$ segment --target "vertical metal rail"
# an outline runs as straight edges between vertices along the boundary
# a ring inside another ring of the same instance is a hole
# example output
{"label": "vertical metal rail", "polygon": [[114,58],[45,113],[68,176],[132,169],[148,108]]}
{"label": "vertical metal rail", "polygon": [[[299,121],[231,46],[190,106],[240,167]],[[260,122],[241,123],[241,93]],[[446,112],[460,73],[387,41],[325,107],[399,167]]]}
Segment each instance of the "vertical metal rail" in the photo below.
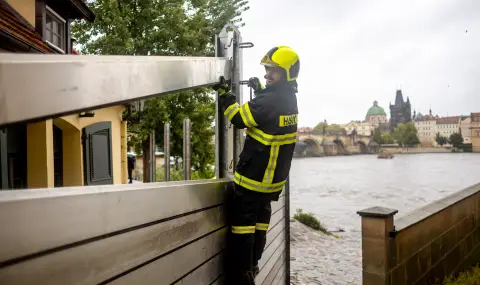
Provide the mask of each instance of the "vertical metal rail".
{"label": "vertical metal rail", "polygon": [[[233,175],[243,144],[243,130],[237,129],[226,120],[218,105],[218,99],[217,97],[216,138],[216,174],[218,178],[225,178],[228,174]],[[216,57],[226,57],[232,60],[231,81],[230,83],[232,91],[236,96],[236,101],[241,105],[243,102],[243,89],[240,83],[242,78],[243,69],[242,60],[242,49],[253,47],[252,43],[242,43],[242,39],[241,34],[237,28],[232,24],[226,24],[222,30],[216,38]]]}
{"label": "vertical metal rail", "polygon": [[156,182],[156,151],[155,134],[155,130],[152,130],[149,136],[149,182]]}
{"label": "vertical metal rail", "polygon": [[290,179],[288,176],[285,186],[285,231],[286,253],[286,267],[285,265],[286,283],[284,284],[290,285],[291,280],[290,271]]}
{"label": "vertical metal rail", "polygon": [[[225,117],[222,109],[219,105],[218,95],[217,93],[216,102],[216,144],[215,155],[216,159],[215,172],[217,178],[225,178],[228,176],[229,164],[229,123]],[[233,55],[231,52],[231,43],[229,40],[229,34],[228,30],[232,29],[230,25],[226,25],[219,34],[216,38],[216,57],[226,57],[231,59]]]}
{"label": "vertical metal rail", "polygon": [[185,118],[184,120],[183,127],[183,157],[184,175],[184,179],[186,180],[190,180],[191,178],[191,126],[191,122],[189,118]]}
{"label": "vertical metal rail", "polygon": [[7,151],[7,130],[5,129],[0,129],[0,189],[8,189],[8,170]]}
{"label": "vertical metal rail", "polygon": [[165,123],[164,128],[164,180],[166,181],[170,181],[170,125],[169,123]]}
{"label": "vertical metal rail", "polygon": [[[238,29],[234,29],[232,37],[232,87],[232,91],[236,96],[236,100],[241,106],[243,102],[243,88],[240,83],[242,76],[243,67],[242,62],[242,51],[240,47],[242,40],[241,34]],[[242,150],[242,142],[243,130],[233,127],[233,141],[231,162],[232,166],[230,170],[233,177],[236,166],[238,162],[239,156]]]}

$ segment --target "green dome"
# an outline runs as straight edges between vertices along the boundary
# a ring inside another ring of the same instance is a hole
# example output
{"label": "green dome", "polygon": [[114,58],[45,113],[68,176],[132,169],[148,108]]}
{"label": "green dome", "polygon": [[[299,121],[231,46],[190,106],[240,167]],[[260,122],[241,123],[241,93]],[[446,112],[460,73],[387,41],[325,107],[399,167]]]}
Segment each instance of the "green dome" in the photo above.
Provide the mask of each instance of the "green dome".
{"label": "green dome", "polygon": [[368,110],[367,115],[368,116],[383,115],[387,115],[383,108],[379,106],[377,101],[374,101],[374,105]]}

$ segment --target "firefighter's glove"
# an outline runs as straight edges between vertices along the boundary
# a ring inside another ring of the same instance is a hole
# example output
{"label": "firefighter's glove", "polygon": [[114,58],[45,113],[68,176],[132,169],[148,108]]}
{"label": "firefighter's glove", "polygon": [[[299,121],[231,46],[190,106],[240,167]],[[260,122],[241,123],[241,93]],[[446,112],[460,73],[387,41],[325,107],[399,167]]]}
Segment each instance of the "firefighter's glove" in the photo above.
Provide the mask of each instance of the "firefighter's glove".
{"label": "firefighter's glove", "polygon": [[225,83],[221,84],[217,84],[212,87],[216,92],[217,90],[218,96],[223,96],[231,93],[230,87]]}
{"label": "firefighter's glove", "polygon": [[260,91],[264,88],[260,81],[257,77],[253,77],[248,80],[248,86],[252,88],[254,91],[256,93]]}

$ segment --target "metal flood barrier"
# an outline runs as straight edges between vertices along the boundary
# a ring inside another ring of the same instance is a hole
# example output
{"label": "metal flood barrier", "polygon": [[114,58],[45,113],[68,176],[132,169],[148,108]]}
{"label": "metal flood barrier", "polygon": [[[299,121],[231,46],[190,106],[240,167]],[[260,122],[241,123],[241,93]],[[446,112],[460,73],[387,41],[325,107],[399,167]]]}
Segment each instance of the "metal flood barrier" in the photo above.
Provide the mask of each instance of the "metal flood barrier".
{"label": "metal flood barrier", "polygon": [[[234,170],[243,142],[243,132],[234,128],[224,117],[217,104],[215,180],[191,180],[171,182],[15,190],[0,191],[0,284],[189,284],[225,284],[226,249],[228,228],[227,221],[227,185]],[[19,122],[31,122],[167,94],[176,91],[216,84],[222,75],[229,81],[241,104],[242,48],[251,47],[250,43],[242,43],[239,30],[228,24],[216,38],[216,57],[93,56],[0,54],[0,128]],[[290,284],[289,217],[289,186],[288,182],[279,200],[272,203],[272,213],[265,250],[259,264],[260,272],[256,279],[257,284]],[[169,138],[170,126],[165,125],[165,138]],[[188,145],[183,151],[187,157],[191,152]],[[166,153],[168,154],[169,139],[165,139]],[[185,129],[190,130],[190,121],[185,121]],[[186,180],[190,176],[189,169],[185,173]],[[169,169],[167,160],[165,178]]]}

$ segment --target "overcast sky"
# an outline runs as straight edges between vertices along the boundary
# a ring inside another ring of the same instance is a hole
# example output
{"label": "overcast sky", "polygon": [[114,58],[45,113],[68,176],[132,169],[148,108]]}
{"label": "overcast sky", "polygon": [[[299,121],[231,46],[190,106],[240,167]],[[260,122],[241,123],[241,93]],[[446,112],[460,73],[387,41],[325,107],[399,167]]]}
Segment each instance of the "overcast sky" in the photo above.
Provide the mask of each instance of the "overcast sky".
{"label": "overcast sky", "polygon": [[[299,126],[313,126],[324,119],[331,123],[346,123],[352,120],[363,120],[369,107],[377,100],[389,115],[389,103],[394,102],[396,89],[400,84],[405,98],[409,96],[413,108],[426,114],[431,104],[434,113],[441,116],[467,114],[473,111],[480,112],[480,0],[335,0],[250,0],[250,9],[242,17],[247,26],[241,28],[243,40],[253,42],[256,47],[244,50],[244,78],[255,76],[263,80],[264,70],[259,63],[265,52],[275,45],[288,45],[299,53],[301,61],[298,98],[299,106]],[[249,91],[245,90],[244,95],[246,99]]]}

